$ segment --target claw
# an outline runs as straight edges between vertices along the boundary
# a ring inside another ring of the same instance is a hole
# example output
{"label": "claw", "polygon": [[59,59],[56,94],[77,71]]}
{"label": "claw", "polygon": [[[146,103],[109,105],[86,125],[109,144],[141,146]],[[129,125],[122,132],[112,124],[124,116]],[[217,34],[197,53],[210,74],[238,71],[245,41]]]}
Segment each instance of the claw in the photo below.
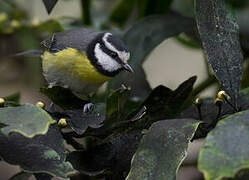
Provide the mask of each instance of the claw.
{"label": "claw", "polygon": [[92,103],[88,103],[84,105],[83,110],[84,113],[88,113],[88,112],[92,111],[92,110],[94,106],[94,104]]}

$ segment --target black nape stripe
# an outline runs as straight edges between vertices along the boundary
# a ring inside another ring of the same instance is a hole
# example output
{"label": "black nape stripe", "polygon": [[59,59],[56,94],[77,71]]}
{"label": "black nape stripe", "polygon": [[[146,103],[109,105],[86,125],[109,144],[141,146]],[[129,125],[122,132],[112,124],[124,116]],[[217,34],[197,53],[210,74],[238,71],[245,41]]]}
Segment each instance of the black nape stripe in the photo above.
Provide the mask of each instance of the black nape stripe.
{"label": "black nape stripe", "polygon": [[116,75],[121,71],[122,71],[122,69],[118,69],[112,72],[107,71],[103,69],[103,67],[99,64],[98,64],[96,56],[95,58],[94,48],[95,50],[95,46],[98,42],[100,44],[101,48],[105,53],[109,54],[113,51],[111,51],[105,47],[105,46],[102,39],[105,34],[106,33],[101,33],[88,45],[87,50],[87,56],[93,66],[96,67],[96,68],[100,73],[110,77],[112,77]]}

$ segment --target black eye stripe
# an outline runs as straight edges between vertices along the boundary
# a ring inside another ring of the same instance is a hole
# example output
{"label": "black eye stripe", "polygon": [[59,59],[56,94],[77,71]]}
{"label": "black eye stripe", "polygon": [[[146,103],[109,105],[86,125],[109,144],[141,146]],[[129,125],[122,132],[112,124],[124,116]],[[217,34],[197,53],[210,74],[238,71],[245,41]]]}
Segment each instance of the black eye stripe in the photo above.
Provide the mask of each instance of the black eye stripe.
{"label": "black eye stripe", "polygon": [[111,56],[114,58],[115,58],[115,61],[116,59],[119,63],[121,61],[117,53],[113,51],[112,51],[106,47],[103,43],[100,43],[100,47],[102,51]]}
{"label": "black eye stripe", "polygon": [[[109,54],[110,52],[110,50],[106,48],[102,41],[103,41],[102,39],[104,35],[104,33],[101,33],[88,45],[87,50],[87,56],[93,66],[95,66],[98,71],[103,74],[107,76],[112,77],[116,75],[121,71],[123,70],[121,68],[112,72],[106,71],[102,66],[98,64],[98,61],[95,55],[95,47],[97,43],[101,44],[99,45],[103,52],[105,48],[106,52],[104,53]],[[117,57],[116,60],[118,63]],[[101,48],[102,46],[104,47],[102,48]]]}

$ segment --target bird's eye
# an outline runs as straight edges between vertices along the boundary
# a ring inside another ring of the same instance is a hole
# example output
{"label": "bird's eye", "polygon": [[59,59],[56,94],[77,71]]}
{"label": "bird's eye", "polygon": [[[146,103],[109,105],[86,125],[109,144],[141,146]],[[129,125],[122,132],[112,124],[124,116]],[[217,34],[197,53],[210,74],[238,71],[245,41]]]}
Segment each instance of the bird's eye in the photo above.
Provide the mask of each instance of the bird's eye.
{"label": "bird's eye", "polygon": [[112,53],[110,54],[112,58],[117,58],[118,56],[118,54],[114,52],[110,52]]}

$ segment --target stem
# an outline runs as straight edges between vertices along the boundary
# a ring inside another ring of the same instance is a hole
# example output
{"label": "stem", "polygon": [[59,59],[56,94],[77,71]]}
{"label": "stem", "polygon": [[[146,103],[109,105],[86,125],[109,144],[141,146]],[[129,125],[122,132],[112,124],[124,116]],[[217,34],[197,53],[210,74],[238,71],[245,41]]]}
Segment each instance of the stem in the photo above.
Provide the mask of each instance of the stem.
{"label": "stem", "polygon": [[192,103],[192,99],[195,97],[201,92],[205,89],[214,84],[215,82],[216,84],[216,80],[215,76],[211,75],[212,76],[207,76],[209,77],[205,80],[194,89],[189,97],[185,102],[183,106],[183,109],[187,107],[188,105]]}
{"label": "stem", "polygon": [[85,25],[90,25],[92,24],[91,17],[90,8],[91,4],[91,0],[81,0],[81,9],[82,13],[81,11],[82,17],[82,23]]}

